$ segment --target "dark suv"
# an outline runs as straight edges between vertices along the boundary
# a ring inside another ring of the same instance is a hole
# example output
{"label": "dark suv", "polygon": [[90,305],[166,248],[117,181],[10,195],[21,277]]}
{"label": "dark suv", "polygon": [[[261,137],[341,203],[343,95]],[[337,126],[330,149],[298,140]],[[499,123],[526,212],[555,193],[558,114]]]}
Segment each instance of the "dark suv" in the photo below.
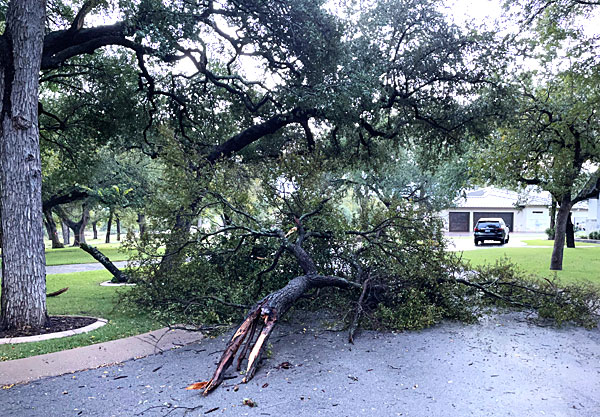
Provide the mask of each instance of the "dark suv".
{"label": "dark suv", "polygon": [[498,241],[502,244],[509,242],[509,227],[507,226],[502,218],[480,218],[478,221],[474,229],[474,242],[476,246],[481,242],[488,240]]}

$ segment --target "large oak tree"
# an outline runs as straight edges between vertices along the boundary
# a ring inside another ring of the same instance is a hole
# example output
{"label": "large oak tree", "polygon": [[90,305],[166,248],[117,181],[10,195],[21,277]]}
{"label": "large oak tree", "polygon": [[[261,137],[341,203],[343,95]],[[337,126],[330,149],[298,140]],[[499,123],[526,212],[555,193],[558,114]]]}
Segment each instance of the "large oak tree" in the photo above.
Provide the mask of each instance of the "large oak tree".
{"label": "large oak tree", "polygon": [[[485,82],[484,66],[475,69],[470,61],[477,59],[488,39],[464,33],[446,23],[432,1],[383,1],[366,12],[358,27],[360,36],[348,37],[340,19],[328,13],[321,0],[290,1],[164,2],[121,2],[118,10],[110,8],[111,2],[53,0],[47,6],[41,1],[0,3],[6,14],[6,29],[0,38],[3,160],[2,168],[4,269],[2,313],[3,327],[41,326],[45,319],[39,145],[37,109],[61,128],[68,127],[68,115],[52,114],[49,106],[38,106],[38,82],[52,86],[48,98],[77,86],[86,95],[93,82],[93,62],[82,57],[108,47],[127,52],[123,64],[136,67],[139,90],[144,93],[145,126],[131,146],[154,158],[162,155],[161,137],[169,136],[194,157],[182,168],[200,176],[202,167],[247,149],[269,158],[280,151],[287,141],[272,141],[276,134],[290,129],[301,132],[309,152],[315,148],[315,136],[308,121],[319,119],[332,125],[330,138],[334,147],[338,138],[349,138],[347,149],[354,141],[369,154],[373,143],[381,140],[406,141],[409,137],[427,142],[432,155],[454,147],[472,129],[477,130],[478,115],[487,110],[475,101],[478,87]],[[173,240],[185,242],[190,225],[190,215],[201,202],[201,195],[180,208],[171,229],[184,231],[180,240],[175,232]],[[232,114],[227,127],[217,126],[215,131],[202,117],[207,107],[216,115]],[[249,81],[239,69],[249,58],[261,75]],[[267,137],[267,152],[261,152],[254,144]],[[52,202],[75,195],[67,189],[66,195],[51,196]],[[33,300],[19,301],[21,309],[11,307],[11,300],[24,300],[30,296]],[[219,92],[215,101],[206,100],[211,89]],[[182,61],[189,63],[186,69],[176,67]],[[476,103],[467,109],[460,102]],[[167,261],[172,252],[167,241]]]}
{"label": "large oak tree", "polygon": [[[255,125],[241,126],[240,132],[228,139],[209,145],[207,160],[212,161],[237,151],[251,143],[290,124],[305,122],[314,115],[314,110],[299,108],[296,103],[273,105],[274,98],[260,82],[249,82],[234,71],[241,56],[251,56],[263,64],[267,72],[277,73],[283,81],[294,79],[297,83],[316,82],[323,77],[323,70],[335,55],[335,49],[330,48],[338,37],[336,21],[319,8],[320,3],[312,1],[283,3],[232,1],[220,5],[212,1],[163,3],[151,1],[121,3],[119,11],[111,15],[115,23],[85,26],[86,16],[111,4],[96,1],[68,2],[57,0],[46,5],[44,1],[12,1],[0,3],[0,8],[6,19],[5,31],[0,38],[0,87],[2,126],[2,189],[3,259],[2,328],[40,327],[46,320],[44,258],[42,232],[41,172],[38,127],[38,95],[41,68],[43,80],[57,82],[86,73],[86,64],[77,61],[77,57],[111,46],[128,50],[138,68],[140,88],[146,92],[150,127],[157,117],[161,99],[172,102],[177,114],[186,115],[186,100],[165,89],[158,79],[176,80],[178,74],[169,70],[177,62],[186,60],[193,65],[192,77],[199,83],[215,85],[228,92],[232,101],[242,103],[243,108],[259,117]],[[144,151],[156,155],[146,129],[143,134]],[[228,34],[229,26],[238,27],[235,37]],[[194,127],[185,125],[182,117],[181,134]]]}

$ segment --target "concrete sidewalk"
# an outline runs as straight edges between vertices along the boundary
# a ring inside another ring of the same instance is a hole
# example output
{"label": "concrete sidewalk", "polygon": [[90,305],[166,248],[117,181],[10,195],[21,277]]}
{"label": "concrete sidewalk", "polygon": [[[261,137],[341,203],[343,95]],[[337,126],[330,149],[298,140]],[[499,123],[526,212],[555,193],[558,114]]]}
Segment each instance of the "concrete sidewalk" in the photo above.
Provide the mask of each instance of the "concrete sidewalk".
{"label": "concrete sidewalk", "polygon": [[[90,271],[106,269],[103,265],[99,263],[87,263],[85,264],[72,264],[60,265],[46,266],[46,274],[48,275],[55,274],[70,273]],[[122,269],[126,267],[129,261],[118,261],[113,263],[117,268]]]}
{"label": "concrete sidewalk", "polygon": [[4,362],[0,362],[0,386],[30,382],[44,377],[57,376],[78,371],[96,368],[159,353],[196,342],[203,338],[202,333],[183,330],[171,330],[164,328],[148,333],[98,344],[52,353]]}

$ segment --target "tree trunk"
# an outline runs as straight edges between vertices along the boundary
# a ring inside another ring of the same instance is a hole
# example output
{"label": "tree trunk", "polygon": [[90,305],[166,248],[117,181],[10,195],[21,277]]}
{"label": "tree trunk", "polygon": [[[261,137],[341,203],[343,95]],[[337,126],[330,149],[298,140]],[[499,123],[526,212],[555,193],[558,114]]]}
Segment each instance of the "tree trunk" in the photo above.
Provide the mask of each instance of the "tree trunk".
{"label": "tree trunk", "polygon": [[38,124],[38,113],[39,75],[44,34],[45,2],[37,0],[9,1],[6,13],[6,27],[0,40],[0,176],[2,242],[2,291],[0,305],[0,328],[40,328],[47,320],[41,184],[41,166]]}
{"label": "tree trunk", "polygon": [[111,207],[109,210],[109,216],[107,224],[107,229],[106,234],[105,243],[110,243],[110,238],[112,226],[112,221],[114,213],[114,209]]}
{"label": "tree trunk", "polygon": [[81,243],[80,248],[92,256],[106,268],[114,277],[112,281],[116,283],[124,283],[128,281],[127,275],[121,272],[110,260],[110,259],[103,254],[96,248],[85,243]]}
{"label": "tree trunk", "polygon": [[93,238],[94,239],[98,239],[97,222],[98,221],[94,221],[93,223],[92,221]]}
{"label": "tree trunk", "polygon": [[121,241],[121,224],[120,219],[117,213],[115,213],[115,218],[116,226],[117,238],[116,236],[117,241]]}
{"label": "tree trunk", "polygon": [[146,232],[146,223],[145,214],[139,213],[138,212],[138,216],[137,220],[139,227],[139,235],[141,239]]}
{"label": "tree trunk", "polygon": [[[556,215],[557,203],[553,196],[552,198],[552,203],[550,211],[550,229],[554,229],[555,231],[556,223]],[[548,240],[551,240],[555,237],[550,237],[549,235]]]}
{"label": "tree trunk", "polygon": [[79,247],[81,243],[85,243],[85,229],[89,220],[89,210],[86,203],[82,203],[82,214],[81,218],[77,223],[71,220],[60,206],[58,206],[55,208],[59,216],[69,227],[74,233],[74,240],[73,247]]}
{"label": "tree trunk", "polygon": [[86,243],[85,236],[85,229],[89,220],[89,210],[87,204],[83,204],[82,216],[79,222],[73,224],[74,240],[73,247],[79,247],[81,243]]}
{"label": "tree trunk", "polygon": [[556,220],[555,233],[554,245],[551,260],[550,270],[562,270],[563,257],[565,240],[567,222],[571,206],[570,195],[567,195],[561,199],[561,203],[558,212]]}
{"label": "tree trunk", "polygon": [[69,245],[70,243],[70,230],[68,226],[65,222],[65,221],[61,219],[61,224],[63,240],[63,244],[65,245]]}
{"label": "tree trunk", "polygon": [[569,211],[567,222],[566,231],[566,242],[567,248],[575,248],[574,223],[573,225],[572,219],[572,215]]}
{"label": "tree trunk", "polygon": [[44,215],[45,219],[44,223],[49,237],[52,243],[52,249],[63,248],[64,246],[60,241],[57,230],[56,224],[51,211],[44,211]]}
{"label": "tree trunk", "polygon": [[159,274],[164,275],[168,275],[172,269],[182,262],[184,256],[182,249],[188,241],[191,227],[191,216],[184,213],[184,209],[182,207],[175,218],[175,223],[171,229],[170,234],[166,240],[165,249],[165,253],[161,259],[159,270]]}

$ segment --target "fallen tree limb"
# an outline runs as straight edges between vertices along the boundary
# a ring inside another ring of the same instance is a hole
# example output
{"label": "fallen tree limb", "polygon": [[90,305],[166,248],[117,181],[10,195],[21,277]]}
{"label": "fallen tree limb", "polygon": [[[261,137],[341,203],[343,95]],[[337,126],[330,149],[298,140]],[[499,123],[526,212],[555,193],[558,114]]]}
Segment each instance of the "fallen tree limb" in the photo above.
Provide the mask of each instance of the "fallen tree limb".
{"label": "fallen tree limb", "polygon": [[349,329],[348,339],[349,343],[354,344],[354,335],[358,326],[361,317],[364,310],[363,304],[371,279],[364,280],[362,291],[357,303],[357,306],[354,317]]}
{"label": "fallen tree limb", "polygon": [[[246,339],[246,344],[242,349],[237,362],[237,369],[240,369],[244,359],[248,359],[245,376],[241,382],[246,383],[252,379],[256,371],[267,342],[278,321],[301,296],[311,289],[327,287],[348,288],[363,288],[360,284],[352,282],[340,277],[308,274],[291,279],[286,286],[266,296],[251,309],[228,343],[212,378],[208,381],[190,385],[187,389],[204,389],[203,395],[206,395],[219,386],[223,380],[225,372],[232,364],[238,351]],[[256,340],[253,340],[259,325],[261,328]]]}
{"label": "fallen tree limb", "polygon": [[128,282],[129,277],[118,269],[110,260],[110,259],[103,254],[96,248],[85,243],[81,243],[80,248],[91,255],[95,259],[100,263],[112,274],[114,278],[111,282],[118,283],[124,283]]}
{"label": "fallen tree limb", "polygon": [[70,287],[66,287],[59,290],[55,291],[51,293],[46,294],[46,297],[54,297],[62,294],[66,292],[69,288]]}

